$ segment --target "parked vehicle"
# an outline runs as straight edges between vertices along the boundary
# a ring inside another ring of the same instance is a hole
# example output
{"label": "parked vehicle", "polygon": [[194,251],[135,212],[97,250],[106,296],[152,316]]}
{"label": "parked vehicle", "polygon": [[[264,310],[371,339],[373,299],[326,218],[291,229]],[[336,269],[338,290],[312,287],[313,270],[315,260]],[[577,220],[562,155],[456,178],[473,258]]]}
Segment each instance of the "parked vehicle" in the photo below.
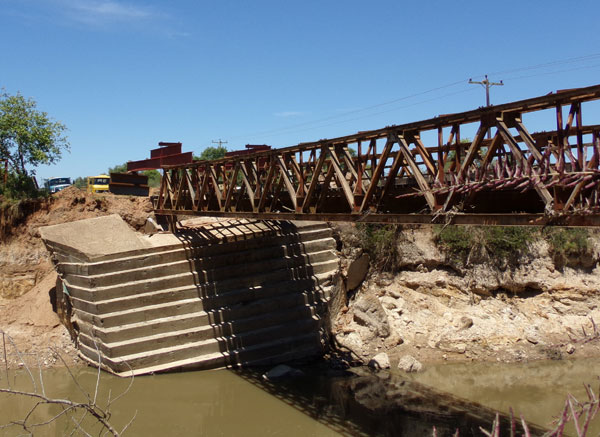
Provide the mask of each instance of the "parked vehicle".
{"label": "parked vehicle", "polygon": [[93,176],[87,178],[87,193],[103,193],[108,192],[119,195],[148,196],[149,192],[148,181],[147,175],[133,173],[110,173],[110,175],[104,174]]}
{"label": "parked vehicle", "polygon": [[105,174],[100,174],[102,175],[87,177],[87,193],[99,193],[108,192],[109,190],[110,176]]}
{"label": "parked vehicle", "polygon": [[68,177],[56,177],[47,179],[44,183],[46,189],[51,193],[55,193],[59,191],[72,185],[71,179]]}

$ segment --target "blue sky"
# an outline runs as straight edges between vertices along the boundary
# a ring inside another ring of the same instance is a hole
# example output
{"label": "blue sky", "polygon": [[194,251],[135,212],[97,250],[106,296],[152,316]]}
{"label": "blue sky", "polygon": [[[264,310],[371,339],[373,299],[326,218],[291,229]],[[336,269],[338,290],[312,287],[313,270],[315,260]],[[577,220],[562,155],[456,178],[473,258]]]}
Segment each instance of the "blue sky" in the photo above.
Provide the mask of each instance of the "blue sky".
{"label": "blue sky", "polygon": [[[184,150],[199,153],[214,140],[226,140],[228,149],[238,149],[249,143],[280,147],[476,108],[486,102],[483,87],[467,84],[468,79],[481,80],[487,72],[493,81],[504,80],[505,86],[492,87],[492,104],[542,95],[554,90],[600,84],[600,48],[597,25],[600,8],[599,1],[506,1],[502,2],[450,1],[241,1],[33,0],[0,0],[0,88],[36,99],[39,108],[67,125],[71,149],[57,165],[37,169],[38,177],[94,175],[129,160],[145,159],[159,141],[182,141]],[[600,124],[600,110],[584,111],[584,124]]]}

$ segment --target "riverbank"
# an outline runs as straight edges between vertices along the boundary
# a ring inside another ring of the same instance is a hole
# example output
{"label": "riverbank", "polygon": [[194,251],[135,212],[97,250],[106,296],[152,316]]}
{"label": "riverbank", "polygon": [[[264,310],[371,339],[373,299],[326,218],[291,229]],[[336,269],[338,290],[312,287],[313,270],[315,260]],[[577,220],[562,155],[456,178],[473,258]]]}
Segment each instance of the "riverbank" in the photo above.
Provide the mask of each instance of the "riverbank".
{"label": "riverbank", "polygon": [[0,330],[11,336],[21,353],[17,354],[6,336],[8,366],[14,369],[27,365],[45,368],[64,365],[53,353],[57,350],[69,365],[82,365],[67,330],[60,322],[52,307],[50,295],[56,285],[56,275],[50,257],[39,235],[39,227],[112,214],[118,214],[135,230],[141,230],[152,211],[152,206],[148,198],[124,196],[109,194],[92,195],[75,187],[70,187],[46,199],[42,199],[37,208],[29,210],[4,232],[0,245]]}
{"label": "riverbank", "polygon": [[[387,237],[395,242],[387,250],[394,250],[393,271],[381,271],[376,264],[379,260],[373,259],[365,280],[354,290],[348,290],[347,301],[340,304],[332,327],[336,342],[366,364],[376,355],[385,352],[394,368],[407,355],[422,363],[460,361],[524,362],[534,360],[593,357],[600,357],[600,331],[595,322],[600,321],[600,270],[598,266],[599,239],[596,232],[589,231],[584,254],[578,258],[570,253],[566,265],[557,267],[548,242],[540,238],[530,239],[526,253],[516,254],[512,261],[504,261],[493,254],[481,254],[475,259],[472,252],[478,248],[467,248],[468,263],[444,253],[434,228],[405,228]],[[338,230],[341,246],[342,270],[347,272],[351,262],[363,256],[364,230],[354,225],[340,225]]]}
{"label": "riverbank", "polygon": [[[78,366],[84,364],[77,355],[77,351],[66,328],[61,324],[56,314],[53,310],[49,293],[54,288],[56,281],[56,272],[50,272],[26,293],[14,299],[0,298],[0,330],[5,333],[2,347],[6,346],[7,364],[9,369],[18,369],[26,366],[34,370],[39,367],[43,368],[62,367],[65,363],[70,366]],[[1,359],[2,368],[4,366],[4,354],[2,350]]]}
{"label": "riverbank", "polygon": [[[395,368],[403,357],[411,357],[423,364],[443,362],[517,362],[569,358],[600,357],[600,330],[595,326],[600,320],[600,238],[595,230],[586,231],[584,244],[569,246],[558,255],[548,234],[520,232],[493,237],[499,240],[509,237],[509,246],[499,246],[498,253],[491,250],[498,241],[475,240],[463,227],[441,240],[439,227],[368,227],[364,225],[336,224],[342,278],[333,310],[332,337],[343,351],[351,351],[355,359],[366,365],[375,355],[385,352]],[[12,337],[31,362],[46,367],[62,364],[54,355],[52,347],[66,357],[69,364],[81,364],[67,331],[59,322],[50,302],[50,293],[55,285],[56,275],[37,230],[41,226],[114,213],[120,214],[133,229],[139,230],[152,210],[147,199],[109,195],[91,196],[73,187],[57,194],[45,208],[35,212],[12,232],[13,238],[0,244],[0,328]],[[357,278],[347,278],[350,265],[365,254],[371,258],[370,267],[355,285],[348,284]],[[9,356],[9,367],[21,367],[24,357]],[[517,244],[511,254],[510,244]]]}

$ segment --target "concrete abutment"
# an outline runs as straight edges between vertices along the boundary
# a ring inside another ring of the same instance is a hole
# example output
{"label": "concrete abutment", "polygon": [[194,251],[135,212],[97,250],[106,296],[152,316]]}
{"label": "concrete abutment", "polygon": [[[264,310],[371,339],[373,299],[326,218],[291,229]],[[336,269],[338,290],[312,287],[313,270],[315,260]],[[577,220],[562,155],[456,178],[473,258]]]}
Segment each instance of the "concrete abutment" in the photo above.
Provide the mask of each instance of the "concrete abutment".
{"label": "concrete abutment", "polygon": [[87,361],[123,376],[184,369],[202,369],[273,364],[322,354],[325,338],[323,321],[334,285],[333,280],[339,269],[332,231],[326,223],[259,221],[207,221],[188,225],[177,234],[140,235],[125,227],[117,215],[41,228],[40,232],[47,247],[52,253],[60,279],[56,297],[63,300],[61,312],[69,305],[70,317],[62,317],[76,341],[80,355]]}

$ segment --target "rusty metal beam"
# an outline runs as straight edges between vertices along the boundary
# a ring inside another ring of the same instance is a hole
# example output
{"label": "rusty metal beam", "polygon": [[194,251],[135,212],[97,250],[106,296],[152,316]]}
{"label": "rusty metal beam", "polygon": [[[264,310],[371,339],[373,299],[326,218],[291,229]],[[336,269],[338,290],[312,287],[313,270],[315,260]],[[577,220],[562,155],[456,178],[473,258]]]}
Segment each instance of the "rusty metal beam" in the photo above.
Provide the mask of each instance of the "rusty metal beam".
{"label": "rusty metal beam", "polygon": [[[172,215],[194,213],[205,215],[233,214],[238,217],[361,221],[421,223],[427,217],[495,224],[511,224],[510,212],[523,224],[522,214],[533,214],[537,223],[542,215],[551,224],[558,216],[570,223],[596,223],[595,218],[600,212],[600,124],[582,126],[582,114],[585,102],[600,99],[600,85],[429,119],[286,148],[245,152],[243,157],[234,154],[223,159],[164,167],[165,173],[156,206],[157,213]],[[529,133],[522,114],[547,109],[556,112],[556,130]],[[479,123],[473,141],[461,142],[461,134],[470,123]],[[427,146],[422,139],[429,130],[437,139],[437,144]],[[492,139],[484,139],[486,132],[494,126],[497,130]],[[570,109],[566,124],[561,115],[565,106]],[[358,156],[350,156],[349,147],[356,147]],[[362,146],[366,141],[369,145],[365,154]],[[444,129],[450,129],[446,143]]]}
{"label": "rusty metal beam", "polygon": [[[550,217],[544,214],[446,214],[387,214],[383,215],[373,214],[357,214],[331,213],[327,214],[315,213],[266,212],[262,213],[244,212],[200,212],[199,211],[179,211],[177,215],[186,216],[206,216],[228,218],[238,218],[272,220],[299,220],[341,222],[376,223],[407,224],[418,224],[427,225],[436,224],[506,226],[556,226],[579,227],[600,227],[600,214],[593,214],[580,216],[574,215],[567,215],[556,217]],[[157,215],[171,215],[171,210],[154,210]]]}

